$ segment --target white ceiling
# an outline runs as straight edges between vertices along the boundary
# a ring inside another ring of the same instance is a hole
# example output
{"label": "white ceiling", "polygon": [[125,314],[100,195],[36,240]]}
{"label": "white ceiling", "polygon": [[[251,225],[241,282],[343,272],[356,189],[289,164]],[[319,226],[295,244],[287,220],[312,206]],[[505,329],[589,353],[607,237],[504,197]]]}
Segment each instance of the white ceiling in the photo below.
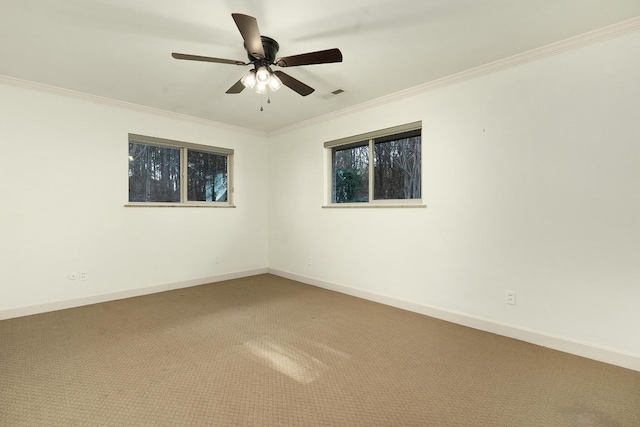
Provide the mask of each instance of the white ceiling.
{"label": "white ceiling", "polygon": [[[0,0],[0,75],[39,83],[266,132],[270,132],[497,60],[629,19],[640,16],[640,0],[248,0]],[[242,38],[231,16],[232,11],[257,17],[261,34],[275,38],[280,44],[279,57],[336,47],[341,49],[345,60],[341,63],[286,68],[287,73],[317,90],[305,98],[285,87],[272,95],[272,102],[260,112],[261,97],[248,89],[234,96],[224,93],[250,68],[223,64],[176,60],[171,57],[172,52],[186,53],[247,61]],[[330,93],[337,89],[345,90],[339,96]]]}

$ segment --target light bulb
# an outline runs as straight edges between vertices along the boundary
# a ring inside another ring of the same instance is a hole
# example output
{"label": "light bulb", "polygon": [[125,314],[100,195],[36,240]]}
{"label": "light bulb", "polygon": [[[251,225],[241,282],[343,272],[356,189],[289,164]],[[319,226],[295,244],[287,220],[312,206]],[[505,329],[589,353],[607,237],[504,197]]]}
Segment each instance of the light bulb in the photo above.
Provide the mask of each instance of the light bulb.
{"label": "light bulb", "polygon": [[244,76],[242,77],[241,82],[245,87],[252,88],[255,86],[256,82],[256,74],[255,70],[252,70]]}
{"label": "light bulb", "polygon": [[277,91],[282,85],[282,83],[280,79],[274,74],[272,74],[271,77],[269,84],[270,89],[273,91]]}
{"label": "light bulb", "polygon": [[268,91],[268,86],[267,84],[263,84],[259,82],[258,82],[255,87],[255,92],[259,94],[266,94]]}
{"label": "light bulb", "polygon": [[256,79],[259,84],[263,84],[265,85],[269,84],[271,78],[271,74],[269,70],[266,67],[262,66],[256,72]]}

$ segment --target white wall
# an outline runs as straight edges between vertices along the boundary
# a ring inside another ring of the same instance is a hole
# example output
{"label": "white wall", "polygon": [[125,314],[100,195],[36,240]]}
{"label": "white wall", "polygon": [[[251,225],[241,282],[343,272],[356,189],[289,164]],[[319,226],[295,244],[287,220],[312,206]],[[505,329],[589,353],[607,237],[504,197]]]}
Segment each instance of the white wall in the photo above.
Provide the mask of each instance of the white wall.
{"label": "white wall", "polygon": [[[268,148],[266,138],[247,132],[166,117],[159,115],[12,85],[0,85],[0,171],[2,178],[0,185],[0,311],[78,299],[88,302],[92,296],[119,294],[165,284],[192,283],[220,276],[267,267],[267,217],[268,189],[266,184]],[[128,132],[235,149],[235,201],[238,208],[125,208],[128,197]],[[68,272],[82,270],[88,273],[88,281],[68,280]],[[215,256],[220,256],[220,264],[215,263]]]}
{"label": "white wall", "polygon": [[[272,137],[270,154],[269,265],[274,271],[316,281],[434,307],[596,346],[640,355],[640,54],[640,32],[620,37],[371,108],[346,112],[341,116]],[[325,174],[323,142],[418,120],[423,120],[423,191],[426,209],[322,209]],[[505,289],[517,290],[517,306],[504,304]]]}

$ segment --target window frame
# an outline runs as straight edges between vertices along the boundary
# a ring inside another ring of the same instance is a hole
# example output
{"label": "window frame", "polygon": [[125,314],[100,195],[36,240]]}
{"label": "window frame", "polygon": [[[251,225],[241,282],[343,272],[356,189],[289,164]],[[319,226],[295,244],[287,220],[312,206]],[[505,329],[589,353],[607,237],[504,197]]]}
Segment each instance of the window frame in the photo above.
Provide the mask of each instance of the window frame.
{"label": "window frame", "polygon": [[[422,121],[410,123],[352,136],[330,141],[324,142],[325,154],[325,197],[323,208],[404,208],[427,207],[423,202],[423,178],[424,174],[422,150]],[[420,197],[411,199],[374,199],[374,184],[375,176],[372,172],[375,167],[374,156],[374,146],[377,139],[419,130],[421,132],[420,149]],[[355,147],[361,145],[368,145],[368,201],[364,202],[337,203],[333,201],[334,169],[333,154],[335,148],[347,148],[351,146]]]}
{"label": "window frame", "polygon": [[[232,149],[167,139],[128,133],[127,148],[132,143],[171,148],[180,150],[180,202],[135,202],[127,201],[125,207],[206,207],[235,208],[233,201],[234,189],[233,168],[234,150]],[[227,200],[223,202],[211,201],[188,201],[188,150],[227,156]],[[129,171],[129,158],[127,161],[127,171]],[[127,187],[130,185],[127,179]]]}

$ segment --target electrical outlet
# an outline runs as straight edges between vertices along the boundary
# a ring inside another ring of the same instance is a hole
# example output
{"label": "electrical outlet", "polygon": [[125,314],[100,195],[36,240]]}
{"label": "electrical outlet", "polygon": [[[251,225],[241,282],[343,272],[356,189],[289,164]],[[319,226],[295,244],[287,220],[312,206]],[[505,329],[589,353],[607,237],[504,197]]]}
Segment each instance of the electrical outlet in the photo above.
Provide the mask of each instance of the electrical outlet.
{"label": "electrical outlet", "polygon": [[88,277],[86,271],[80,271],[79,276],[80,280],[82,281],[86,281]]}
{"label": "electrical outlet", "polygon": [[307,263],[308,265],[312,265],[312,257],[308,257]]}
{"label": "electrical outlet", "polygon": [[216,256],[215,259],[215,264],[220,264],[221,259],[220,259],[221,257],[220,256]]}
{"label": "electrical outlet", "polygon": [[512,290],[506,290],[505,293],[505,303],[512,305],[515,305],[516,303],[516,292]]}

